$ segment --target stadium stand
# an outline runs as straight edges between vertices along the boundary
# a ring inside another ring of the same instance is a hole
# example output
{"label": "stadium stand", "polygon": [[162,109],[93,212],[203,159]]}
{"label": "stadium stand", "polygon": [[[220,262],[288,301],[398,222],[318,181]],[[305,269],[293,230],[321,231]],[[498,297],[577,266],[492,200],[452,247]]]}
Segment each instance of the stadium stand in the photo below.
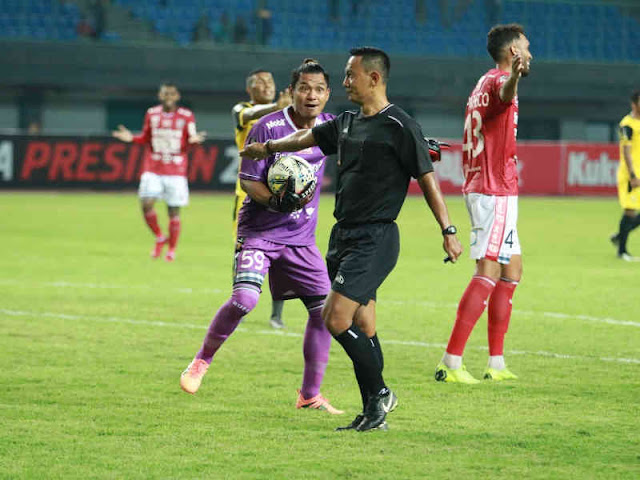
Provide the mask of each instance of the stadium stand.
{"label": "stadium stand", "polygon": [[[622,62],[637,60],[637,53],[640,49],[640,22],[625,10],[627,4],[594,0],[538,1],[505,0],[492,12],[488,7],[491,3],[484,0],[469,0],[465,2],[444,2],[437,0],[371,0],[358,2],[359,8],[352,7],[354,2],[345,0],[314,0],[307,2],[296,0],[112,0],[112,7],[124,8],[139,24],[150,25],[159,37],[170,38],[182,46],[203,39],[196,34],[196,29],[203,28],[209,43],[233,43],[233,27],[241,20],[246,26],[246,38],[238,42],[251,44],[262,43],[274,49],[295,50],[342,51],[356,44],[375,44],[395,54],[482,58],[485,54],[484,36],[490,23],[516,21],[525,25],[538,59]],[[81,19],[81,11],[75,4],[46,0],[0,0],[0,37],[70,40],[77,37],[77,26]],[[228,40],[222,40],[214,34],[223,28],[220,23],[224,15],[229,21]],[[107,41],[119,41],[123,36],[115,30],[106,30],[100,37]],[[259,8],[269,11],[267,20],[259,20],[256,14]],[[268,31],[258,40],[260,30]],[[423,5],[417,15],[417,4]]]}

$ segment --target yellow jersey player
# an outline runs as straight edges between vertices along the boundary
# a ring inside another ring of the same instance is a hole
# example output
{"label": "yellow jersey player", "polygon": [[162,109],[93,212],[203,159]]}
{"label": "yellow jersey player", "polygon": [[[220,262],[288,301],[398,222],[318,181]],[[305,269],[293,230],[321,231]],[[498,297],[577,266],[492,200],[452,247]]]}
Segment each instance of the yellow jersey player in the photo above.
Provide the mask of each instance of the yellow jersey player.
{"label": "yellow jersey player", "polygon": [[[243,149],[248,133],[256,122],[263,116],[283,109],[291,104],[291,95],[288,89],[280,92],[278,100],[274,102],[276,94],[275,83],[271,72],[261,69],[257,69],[250,72],[246,79],[246,91],[249,96],[250,100],[236,104],[232,110],[235,134],[235,140],[239,151]],[[238,213],[246,197],[246,193],[241,189],[239,179],[237,179],[235,189],[235,202],[233,214],[233,234],[234,242],[237,238],[237,223]],[[282,313],[284,301],[274,300],[272,304],[272,312],[270,318],[270,325],[277,329],[284,328]],[[236,251],[241,246],[236,245]]]}
{"label": "yellow jersey player", "polygon": [[622,119],[619,125],[620,155],[620,163],[617,174],[619,202],[623,210],[618,233],[611,236],[611,242],[618,247],[618,258],[627,261],[640,261],[640,257],[633,257],[627,250],[627,241],[629,233],[640,225],[640,184],[640,143],[640,90],[635,90],[631,96],[631,112]]}

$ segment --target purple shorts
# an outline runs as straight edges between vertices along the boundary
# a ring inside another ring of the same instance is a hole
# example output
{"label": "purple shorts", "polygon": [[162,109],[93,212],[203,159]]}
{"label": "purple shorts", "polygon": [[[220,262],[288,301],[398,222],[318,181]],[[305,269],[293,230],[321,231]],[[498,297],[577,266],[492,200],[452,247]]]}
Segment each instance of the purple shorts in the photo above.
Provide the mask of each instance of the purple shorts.
{"label": "purple shorts", "polygon": [[328,295],[330,288],[329,278],[324,260],[316,245],[304,246],[290,246],[274,243],[260,238],[249,238],[244,240],[242,247],[236,254],[235,261],[234,285],[241,283],[257,285],[260,289],[268,272],[269,274],[269,284],[273,300],[282,300],[305,297],[324,296]]}

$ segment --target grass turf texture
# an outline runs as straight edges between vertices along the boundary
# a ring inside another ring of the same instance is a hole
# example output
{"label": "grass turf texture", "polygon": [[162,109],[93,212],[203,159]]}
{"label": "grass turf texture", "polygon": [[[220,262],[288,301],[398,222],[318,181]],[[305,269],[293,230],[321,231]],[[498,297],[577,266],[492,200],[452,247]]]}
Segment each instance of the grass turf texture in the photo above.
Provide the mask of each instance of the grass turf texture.
{"label": "grass turf texture", "polygon": [[[479,478],[638,478],[640,474],[640,333],[638,293],[640,265],[618,261],[607,238],[616,228],[620,213],[615,200],[521,198],[519,232],[524,251],[524,278],[514,297],[515,310],[506,344],[508,364],[521,378],[512,383],[466,386],[438,384],[432,379],[455,316],[455,306],[474,269],[468,257],[468,221],[461,198],[449,197],[449,207],[466,249],[464,259],[455,265],[444,265],[439,230],[421,198],[408,198],[399,220],[402,246],[399,264],[379,291],[378,326],[386,361],[385,379],[399,396],[400,406],[389,418],[390,431],[364,434],[332,432],[336,426],[348,423],[359,410],[359,396],[349,360],[335,341],[322,391],[335,405],[349,412],[341,417],[293,408],[302,373],[301,337],[307,317],[299,301],[285,303],[286,335],[268,329],[268,293],[219,352],[196,397],[179,390],[178,377],[197,350],[213,313],[229,295],[232,241],[230,232],[231,196],[192,195],[192,205],[183,212],[183,231],[175,264],[149,259],[152,238],[143,223],[134,195],[5,193],[0,196],[0,233],[2,240],[0,322],[0,478]],[[479,377],[486,363],[486,318],[482,316],[472,336],[464,359],[470,371]],[[323,197],[318,234],[319,247],[326,250],[333,200]],[[640,233],[632,233],[629,249],[640,255]],[[158,205],[159,217],[166,226],[164,206]]]}

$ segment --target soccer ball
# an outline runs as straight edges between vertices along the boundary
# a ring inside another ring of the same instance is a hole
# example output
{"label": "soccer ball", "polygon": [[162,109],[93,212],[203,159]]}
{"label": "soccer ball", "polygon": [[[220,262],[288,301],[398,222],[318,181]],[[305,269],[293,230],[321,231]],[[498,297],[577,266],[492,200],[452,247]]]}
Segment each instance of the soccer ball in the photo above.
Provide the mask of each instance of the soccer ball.
{"label": "soccer ball", "polygon": [[295,155],[283,155],[276,160],[269,169],[267,179],[268,187],[271,192],[276,195],[280,195],[286,186],[289,178],[293,179],[295,183],[294,187],[295,193],[300,194],[304,193],[304,197],[310,200],[313,196],[317,180],[313,167],[304,159]]}

